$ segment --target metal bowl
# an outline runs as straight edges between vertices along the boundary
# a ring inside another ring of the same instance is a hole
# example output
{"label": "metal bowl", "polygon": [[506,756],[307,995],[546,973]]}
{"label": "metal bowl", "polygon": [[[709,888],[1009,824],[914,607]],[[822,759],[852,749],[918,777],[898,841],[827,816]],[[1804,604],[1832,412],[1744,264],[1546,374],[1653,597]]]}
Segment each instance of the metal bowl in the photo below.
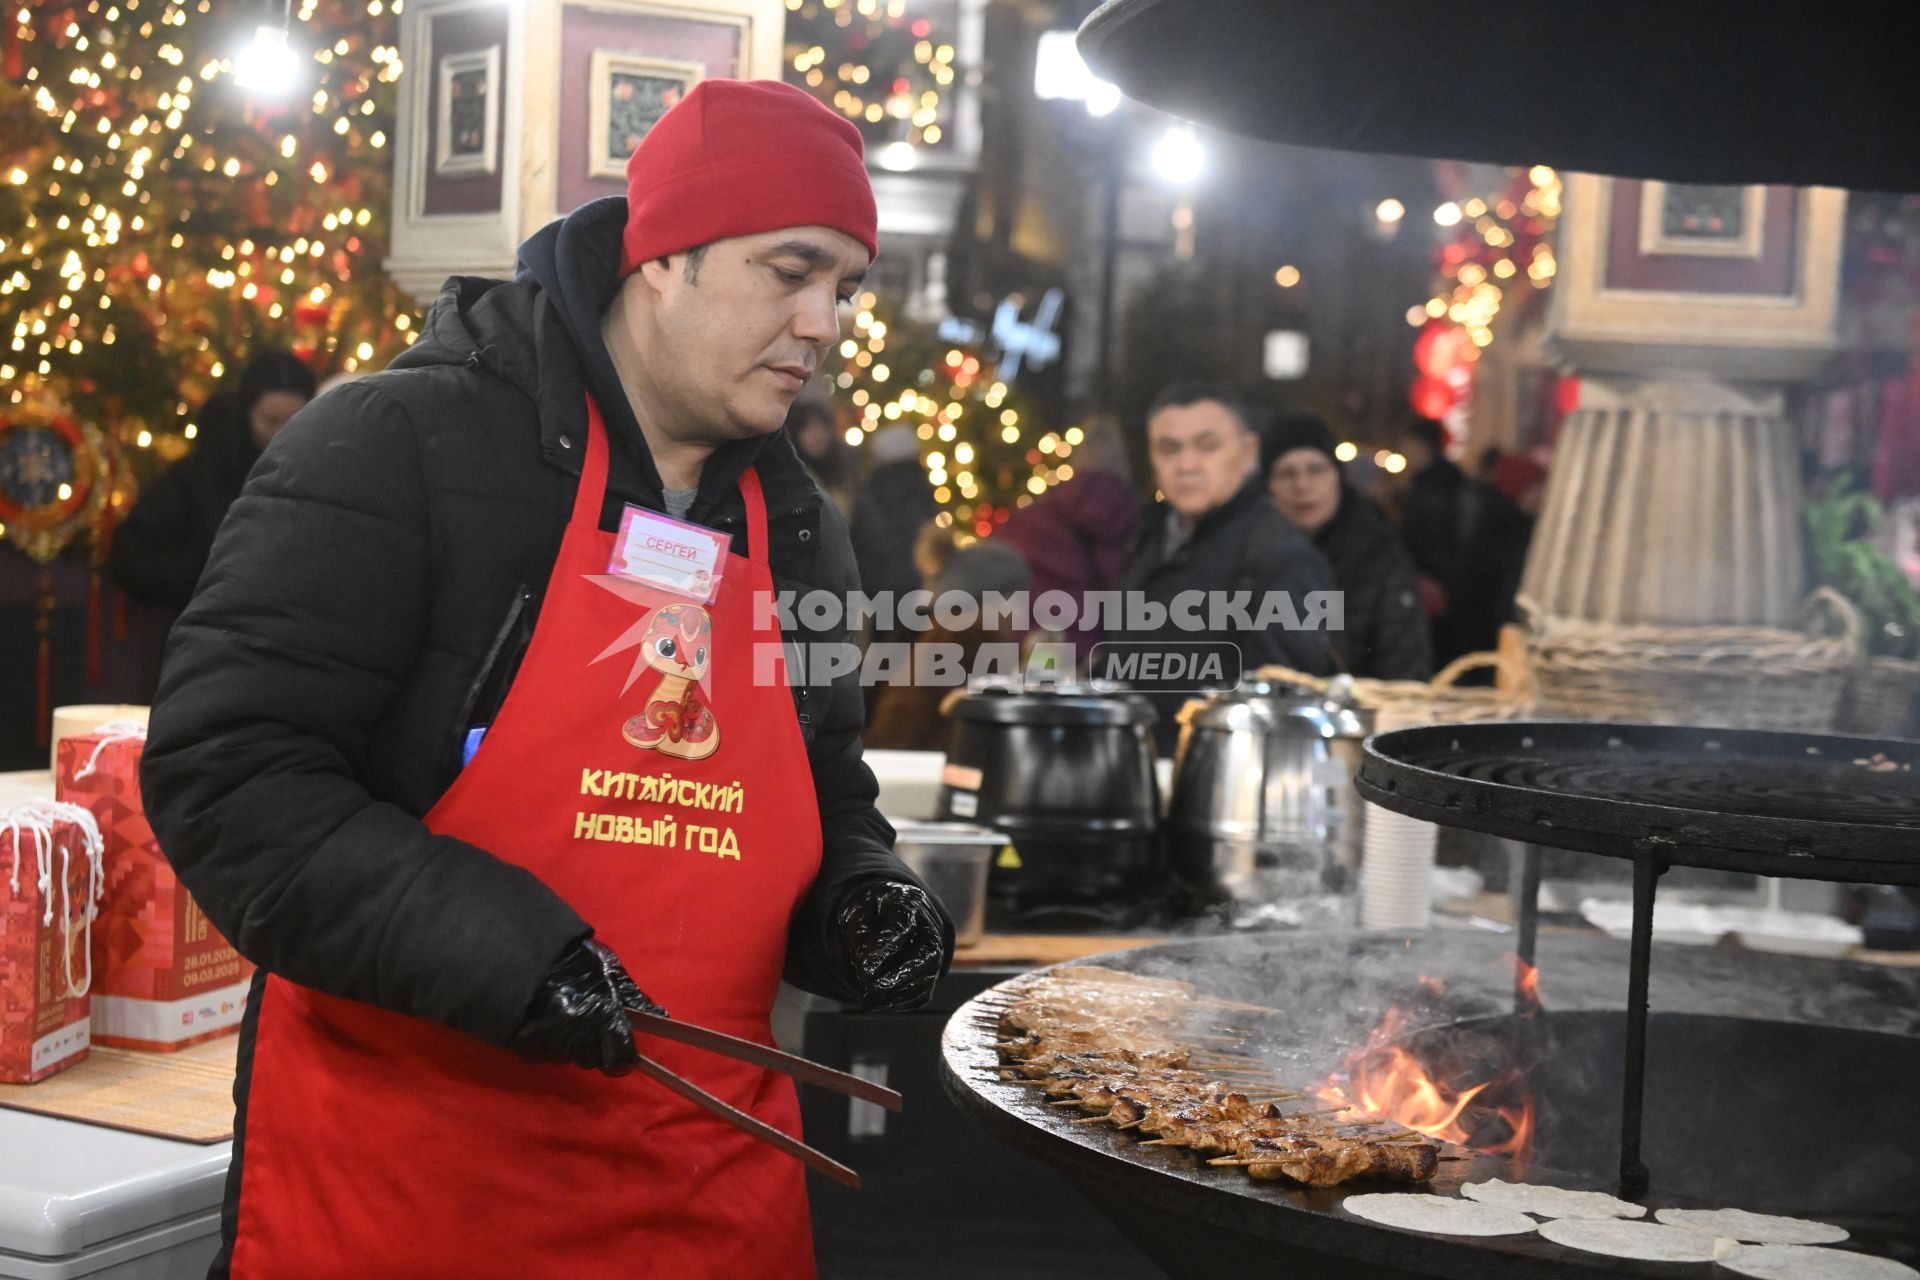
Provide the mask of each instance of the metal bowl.
{"label": "metal bowl", "polygon": [[954,922],[956,947],[977,944],[984,931],[988,873],[994,856],[1007,844],[1006,836],[988,827],[952,822],[896,821],[896,854],[935,894]]}

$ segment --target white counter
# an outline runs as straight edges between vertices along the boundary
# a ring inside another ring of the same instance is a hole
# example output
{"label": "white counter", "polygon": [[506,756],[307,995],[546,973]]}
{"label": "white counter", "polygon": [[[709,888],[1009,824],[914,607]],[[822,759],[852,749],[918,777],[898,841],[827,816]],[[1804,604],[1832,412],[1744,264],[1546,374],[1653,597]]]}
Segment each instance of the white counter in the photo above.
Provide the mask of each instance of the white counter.
{"label": "white counter", "polygon": [[170,1280],[203,1277],[218,1245],[218,1215],[232,1144],[200,1145],[166,1140],[0,1108],[0,1277],[40,1280],[111,1276],[118,1280]]}
{"label": "white counter", "polygon": [[[218,1247],[218,1213],[233,1144],[200,1145],[162,1139],[0,1108],[0,1278],[7,1280],[65,1280],[81,1277],[121,1280],[196,1280],[203,1276]],[[44,770],[0,774],[0,809],[53,794],[52,773]]]}

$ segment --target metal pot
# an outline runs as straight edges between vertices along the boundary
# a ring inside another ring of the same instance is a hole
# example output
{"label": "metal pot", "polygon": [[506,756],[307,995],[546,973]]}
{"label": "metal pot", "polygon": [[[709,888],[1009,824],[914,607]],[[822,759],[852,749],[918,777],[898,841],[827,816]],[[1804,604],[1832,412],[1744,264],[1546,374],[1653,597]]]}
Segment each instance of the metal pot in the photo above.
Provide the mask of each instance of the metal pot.
{"label": "metal pot", "polygon": [[1135,900],[1158,882],[1158,801],[1151,730],[1154,710],[1140,698],[1070,690],[1017,693],[989,690],[960,697],[950,709],[952,724],[939,807],[939,817],[987,824],[1005,833],[1014,848],[996,858],[988,886],[996,903],[1015,912]]}
{"label": "metal pot", "polygon": [[1181,714],[1182,725],[1166,827],[1171,866],[1192,888],[1210,898],[1253,903],[1347,888],[1358,871],[1362,804],[1351,783],[1360,763],[1362,743],[1372,728],[1372,713],[1353,703],[1350,682],[1340,680],[1325,694],[1260,680],[1204,702],[1189,703]]}

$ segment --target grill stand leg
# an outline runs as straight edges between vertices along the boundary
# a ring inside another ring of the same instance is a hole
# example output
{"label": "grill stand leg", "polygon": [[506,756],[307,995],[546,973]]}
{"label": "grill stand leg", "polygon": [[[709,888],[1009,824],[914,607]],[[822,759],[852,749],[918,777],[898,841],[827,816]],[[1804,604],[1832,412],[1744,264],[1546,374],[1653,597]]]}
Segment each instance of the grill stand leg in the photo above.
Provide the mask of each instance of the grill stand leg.
{"label": "grill stand leg", "polygon": [[1651,936],[1657,881],[1667,865],[1649,849],[1641,849],[1634,859],[1633,903],[1633,926],[1630,951],[1630,977],[1626,1023],[1619,1180],[1621,1195],[1631,1197],[1645,1193],[1649,1184],[1649,1173],[1641,1157]]}
{"label": "grill stand leg", "polygon": [[1523,1016],[1533,1011],[1535,1002],[1522,985],[1526,971],[1535,965],[1538,918],[1538,902],[1541,877],[1541,848],[1530,843],[1523,846],[1520,854],[1521,870],[1516,887],[1517,897],[1516,910],[1517,928],[1516,953],[1521,965],[1515,967],[1514,1014]]}

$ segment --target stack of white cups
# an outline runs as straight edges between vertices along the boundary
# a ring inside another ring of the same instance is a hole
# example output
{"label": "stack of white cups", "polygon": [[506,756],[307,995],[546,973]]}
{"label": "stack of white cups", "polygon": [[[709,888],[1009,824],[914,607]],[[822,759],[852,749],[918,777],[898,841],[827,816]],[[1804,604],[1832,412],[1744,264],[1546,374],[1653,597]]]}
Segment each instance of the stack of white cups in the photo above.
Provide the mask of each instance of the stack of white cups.
{"label": "stack of white cups", "polygon": [[1429,926],[1431,913],[1431,888],[1438,829],[1435,825],[1366,803],[1361,878],[1361,922],[1363,929],[1416,930]]}

